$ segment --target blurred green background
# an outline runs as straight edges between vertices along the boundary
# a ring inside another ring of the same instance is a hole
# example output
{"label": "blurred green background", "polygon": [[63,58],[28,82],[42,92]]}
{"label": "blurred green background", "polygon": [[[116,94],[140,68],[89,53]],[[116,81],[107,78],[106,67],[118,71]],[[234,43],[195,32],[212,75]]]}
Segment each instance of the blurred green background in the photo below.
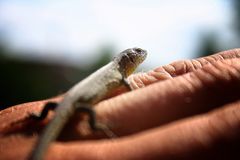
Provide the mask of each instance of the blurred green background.
{"label": "blurred green background", "polygon": [[137,46],[148,50],[149,54],[148,58],[141,69],[145,71],[150,68],[153,68],[168,63],[174,60],[194,58],[211,54],[224,50],[239,47],[240,41],[240,1],[234,0],[225,1],[223,0],[218,0],[195,2],[188,0],[179,1],[175,0],[165,1],[155,1],[151,0],[146,2],[139,0],[116,2],[107,0],[103,1],[82,1],[80,2],[72,0],[68,1],[39,1],[31,2],[24,0],[20,2],[15,0],[0,1],[0,71],[1,75],[0,82],[0,110],[16,104],[48,98],[65,92],[74,84],[88,75],[103,65],[109,62],[114,55],[127,48]]}

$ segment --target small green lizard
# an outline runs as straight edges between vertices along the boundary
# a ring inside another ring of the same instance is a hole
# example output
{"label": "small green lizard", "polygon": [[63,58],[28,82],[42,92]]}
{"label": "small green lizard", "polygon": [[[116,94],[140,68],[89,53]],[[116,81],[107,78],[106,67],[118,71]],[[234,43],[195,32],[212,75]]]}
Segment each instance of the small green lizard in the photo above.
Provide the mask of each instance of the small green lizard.
{"label": "small green lizard", "polygon": [[130,89],[131,88],[126,78],[135,70],[138,65],[144,61],[147,55],[146,51],[140,48],[131,48],[123,51],[118,55],[110,62],[74,86],[67,92],[62,101],[59,104],[48,102],[39,116],[32,115],[33,118],[41,120],[47,116],[48,111],[57,107],[55,116],[47,126],[43,132],[35,146],[33,151],[29,158],[33,160],[42,160],[48,148],[49,144],[57,138],[64,126],[73,115],[77,112],[84,112],[88,113],[89,117],[89,125],[93,130],[104,129],[97,125],[95,118],[95,113],[91,106],[97,103],[101,100],[110,92],[122,85],[124,85]]}

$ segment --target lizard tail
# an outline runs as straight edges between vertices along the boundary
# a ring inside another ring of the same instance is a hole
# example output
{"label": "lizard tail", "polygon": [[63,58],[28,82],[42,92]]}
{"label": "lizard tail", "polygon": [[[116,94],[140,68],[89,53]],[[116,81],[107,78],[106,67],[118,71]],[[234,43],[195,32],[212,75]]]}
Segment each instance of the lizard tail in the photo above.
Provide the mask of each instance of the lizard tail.
{"label": "lizard tail", "polygon": [[[64,107],[63,109],[57,110],[56,115],[53,119],[47,126],[38,140],[29,158],[29,160],[41,160],[43,159],[45,154],[47,151],[49,144],[56,139],[67,122],[69,118],[67,118],[73,114],[72,108],[70,107]],[[67,109],[71,109],[72,110],[67,110]],[[60,105],[59,107],[61,107]]]}

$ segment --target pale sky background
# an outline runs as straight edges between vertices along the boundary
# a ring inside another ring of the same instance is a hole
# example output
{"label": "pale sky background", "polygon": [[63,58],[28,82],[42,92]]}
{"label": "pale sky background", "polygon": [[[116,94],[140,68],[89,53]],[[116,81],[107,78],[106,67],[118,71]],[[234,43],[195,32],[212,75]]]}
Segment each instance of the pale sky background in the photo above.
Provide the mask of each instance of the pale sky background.
{"label": "pale sky background", "polygon": [[[145,65],[150,67],[154,67],[177,60],[195,57],[194,53],[199,44],[199,37],[206,31],[218,31],[223,38],[231,35],[230,29],[232,17],[230,1],[224,0],[203,0],[199,1],[187,0],[123,0],[119,1],[107,0],[38,0],[31,1],[27,0],[0,0],[0,30],[3,34],[3,38],[12,49],[24,51],[26,56],[51,59],[56,59],[60,61],[79,63],[88,63],[95,54],[99,55],[99,48],[110,45],[114,46],[115,51],[119,52],[127,48],[137,46],[148,50],[149,55]],[[35,55],[33,55],[30,51],[34,51]]]}

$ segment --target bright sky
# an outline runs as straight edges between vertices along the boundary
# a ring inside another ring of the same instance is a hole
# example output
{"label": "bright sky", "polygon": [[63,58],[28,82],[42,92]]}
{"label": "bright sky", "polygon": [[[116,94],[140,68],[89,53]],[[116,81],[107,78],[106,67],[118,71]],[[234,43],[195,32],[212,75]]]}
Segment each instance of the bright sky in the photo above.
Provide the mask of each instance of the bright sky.
{"label": "bright sky", "polygon": [[171,61],[193,57],[197,46],[199,37],[203,31],[213,30],[223,33],[227,32],[232,18],[229,1],[221,0],[203,0],[199,1],[187,0],[170,0],[166,1],[160,0],[123,0],[119,1],[107,0],[80,0],[44,0],[38,1],[20,0],[0,0],[0,28],[9,44],[16,49],[23,50],[32,50],[37,51],[38,56],[52,58],[56,57],[62,60],[84,63],[92,57],[94,53],[98,55],[98,49],[103,46],[109,45],[113,45],[118,52],[127,48],[137,46],[148,50],[149,54],[146,65],[152,67],[171,62]]}

